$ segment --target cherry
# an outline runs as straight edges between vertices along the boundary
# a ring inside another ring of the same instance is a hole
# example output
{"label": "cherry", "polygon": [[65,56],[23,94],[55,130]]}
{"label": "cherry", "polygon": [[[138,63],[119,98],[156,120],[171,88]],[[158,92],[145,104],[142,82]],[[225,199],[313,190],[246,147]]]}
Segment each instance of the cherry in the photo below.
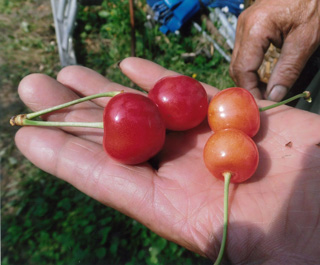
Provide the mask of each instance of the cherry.
{"label": "cherry", "polygon": [[222,129],[233,128],[241,130],[247,134],[248,136],[253,137],[258,131],[260,127],[260,116],[259,109],[256,103],[254,98],[249,91],[245,89],[237,87],[233,87],[221,91],[214,96],[209,104],[208,111],[208,120],[210,128],[215,132]]}
{"label": "cherry", "polygon": [[165,140],[165,125],[157,107],[148,97],[139,94],[129,93],[122,93],[113,97],[109,102],[105,108],[103,117],[104,129],[103,145],[105,150],[111,157],[120,162],[126,164],[138,164],[148,160],[159,152],[163,145]]}
{"label": "cherry", "polygon": [[248,135],[237,129],[226,129],[215,132],[208,140],[204,148],[204,161],[206,166],[213,175],[218,178],[224,180],[224,173],[228,171],[231,175],[231,183],[240,183],[250,178],[257,168],[259,157],[258,151],[255,143]]}
{"label": "cherry", "polygon": [[207,115],[208,105],[207,93],[201,83],[191,77],[181,75],[177,76],[170,76],[160,79],[149,92],[149,98],[155,102],[159,109],[162,117],[166,125],[166,128],[170,130],[179,131],[187,130],[195,127],[203,121]]}
{"label": "cherry", "polygon": [[216,178],[224,180],[224,217],[223,234],[220,251],[214,265],[219,265],[223,257],[227,236],[228,222],[229,182],[236,183],[244,182],[253,175],[257,168],[259,159],[259,155],[257,147],[253,140],[246,134],[242,131],[237,129],[224,129],[216,132],[209,138],[204,148],[203,154],[205,165]]}

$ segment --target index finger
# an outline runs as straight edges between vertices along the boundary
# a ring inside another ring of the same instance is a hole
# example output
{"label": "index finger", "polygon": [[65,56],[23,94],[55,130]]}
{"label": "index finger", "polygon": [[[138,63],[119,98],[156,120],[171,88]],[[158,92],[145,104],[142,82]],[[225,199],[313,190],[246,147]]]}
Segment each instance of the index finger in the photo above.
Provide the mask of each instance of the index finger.
{"label": "index finger", "polygon": [[261,94],[258,87],[259,83],[259,80],[257,72],[263,60],[265,51],[269,45],[269,41],[263,38],[258,36],[258,37],[252,32],[246,36],[242,36],[238,42],[236,42],[236,47],[237,51],[232,58],[232,61],[230,67],[230,71],[234,80],[238,86],[240,86],[248,90],[256,97],[261,98]]}
{"label": "index finger", "polygon": [[[140,87],[146,91],[150,91],[157,81],[166,76],[172,76],[180,74],[170,70],[168,70],[161,66],[157,64],[147,60],[139,58],[134,57],[130,57],[125,59],[121,62],[119,66],[122,72]],[[205,89],[207,93],[209,98],[218,92],[218,89],[204,83],[201,83]]]}
{"label": "index finger", "polygon": [[260,7],[255,8],[252,6],[241,14],[238,21],[236,40],[231,63],[230,66],[230,73],[237,85],[247,89],[256,97],[261,98],[261,93],[259,89],[259,78],[257,72],[263,61],[265,52],[266,52],[271,42],[279,46],[281,38],[279,36],[279,31],[272,19],[268,16],[270,11],[259,8]]}
{"label": "index finger", "polygon": [[[110,91],[123,91],[127,92],[142,93],[137,90],[135,90],[114,82],[105,77],[93,70],[82,66],[74,65],[76,66],[68,66],[62,69],[57,76],[57,80],[66,87],[70,89],[81,97],[97,94]],[[94,102],[99,106],[104,107],[110,98],[103,97],[92,100]]]}

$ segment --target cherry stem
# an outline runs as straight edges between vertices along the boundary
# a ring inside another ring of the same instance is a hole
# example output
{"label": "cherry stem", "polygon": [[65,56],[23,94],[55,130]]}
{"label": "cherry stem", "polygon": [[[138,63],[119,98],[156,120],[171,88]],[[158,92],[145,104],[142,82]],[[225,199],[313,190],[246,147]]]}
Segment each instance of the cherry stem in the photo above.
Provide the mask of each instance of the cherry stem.
{"label": "cherry stem", "polygon": [[11,117],[10,123],[12,126],[17,125],[22,126],[26,126],[30,125],[35,126],[40,126],[61,127],[82,127],[99,128],[103,128],[103,122],[55,122],[41,121],[37,121],[31,120],[42,115],[61,109],[83,102],[98,98],[105,97],[112,97],[124,92],[125,91],[114,91],[112,92],[107,92],[96,94],[81,98],[55,106],[39,111],[31,113],[25,114],[21,114]]}
{"label": "cherry stem", "polygon": [[307,102],[311,103],[312,99],[311,100],[311,95],[309,91],[304,91],[303,93],[296,95],[290,98],[274,104],[264,107],[259,108],[260,113],[261,112],[264,111],[277,107],[281,105],[283,105],[300,98],[304,98],[308,101]]}
{"label": "cherry stem", "polygon": [[229,172],[225,172],[223,173],[224,179],[224,216],[223,235],[220,250],[217,258],[214,264],[215,265],[221,264],[220,263],[223,257],[224,251],[226,244],[227,237],[228,223],[228,211],[229,191],[229,186],[232,174]]}
{"label": "cherry stem", "polygon": [[78,127],[97,128],[103,128],[103,122],[62,122],[44,121],[40,121],[24,119],[19,125],[24,126],[37,126],[56,127]]}
{"label": "cherry stem", "polygon": [[124,92],[122,91],[115,91],[111,92],[106,92],[92,95],[74,100],[66,103],[49,108],[40,111],[27,114],[26,115],[26,119],[30,119],[29,120],[42,115],[58,110],[64,108],[83,102],[94,99],[102,97],[112,97],[118,94]]}

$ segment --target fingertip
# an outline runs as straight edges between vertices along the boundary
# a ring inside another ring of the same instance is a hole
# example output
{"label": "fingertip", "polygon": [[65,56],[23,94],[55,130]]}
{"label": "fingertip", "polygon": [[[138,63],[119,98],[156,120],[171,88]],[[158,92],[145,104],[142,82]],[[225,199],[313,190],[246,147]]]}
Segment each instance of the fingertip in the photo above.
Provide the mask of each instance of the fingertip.
{"label": "fingertip", "polygon": [[252,71],[241,71],[243,70],[233,68],[231,71],[231,75],[233,75],[233,79],[237,86],[241,87],[249,91],[255,98],[260,99],[262,98],[262,94],[261,91],[259,87],[259,80],[258,75],[256,72]]}
{"label": "fingertip", "polygon": [[143,89],[147,91],[151,89],[158,80],[165,76],[175,75],[179,74],[169,70],[155,63],[148,60],[136,57],[128,57],[121,61],[119,66],[122,72],[135,83]]}
{"label": "fingertip", "polygon": [[57,156],[66,140],[66,134],[59,129],[53,128],[44,128],[27,126],[19,129],[15,136],[15,143],[17,147],[24,156],[31,162],[38,167],[47,172],[54,173]]}
{"label": "fingertip", "polygon": [[18,92],[20,96],[20,94],[29,93],[33,93],[34,87],[38,82],[36,81],[43,78],[43,75],[38,73],[32,73],[34,74],[30,74],[22,78],[18,86]]}
{"label": "fingertip", "polygon": [[262,99],[262,95],[260,89],[258,88],[251,88],[253,89],[248,89],[250,93],[254,96],[254,98],[258,99]]}
{"label": "fingertip", "polygon": [[34,137],[36,137],[37,133],[38,132],[34,129],[36,128],[26,126],[21,128],[16,132],[14,140],[17,147],[22,154],[33,163],[37,162],[34,156],[32,151],[37,150],[37,146],[33,144],[37,144],[38,143],[34,141]]}
{"label": "fingertip", "polygon": [[56,82],[52,78],[46,75],[37,73],[33,73],[23,78],[20,82],[18,88],[18,93],[22,101],[30,107],[32,108],[32,104],[36,104],[37,100],[36,100],[45,88],[46,89],[52,82]]}
{"label": "fingertip", "polygon": [[[53,131],[56,131],[56,129],[50,128],[44,128],[40,127],[36,128],[31,126],[24,126],[26,127],[22,127],[16,132],[15,137],[15,143],[19,150],[27,157],[29,156],[29,155],[32,151],[36,151],[38,146],[42,143],[43,136],[50,138],[50,134],[51,136]],[[54,141],[43,141],[48,144],[49,144]],[[54,137],[55,141],[58,137]]]}
{"label": "fingertip", "polygon": [[[180,75],[181,74],[167,69],[158,64],[155,63],[148,60],[135,57],[129,57],[122,60],[119,67],[124,74],[140,87],[145,90],[148,91],[153,88],[154,84],[163,77],[168,76]],[[210,98],[219,91],[216,88],[201,82],[207,93],[209,98]]]}
{"label": "fingertip", "polygon": [[275,85],[271,90],[267,92],[267,99],[272,101],[276,101],[276,102],[280,101],[284,98],[288,91],[288,88],[282,85]]}
{"label": "fingertip", "polygon": [[[100,93],[108,91],[123,90],[127,89],[119,85],[114,83],[110,80],[104,76],[97,72],[92,69],[82,66],[76,65],[68,66],[62,69],[57,76],[57,80],[66,87],[71,90],[75,93],[80,96],[86,96]],[[98,99],[97,102],[102,101]]]}
{"label": "fingertip", "polygon": [[26,141],[23,140],[24,130],[28,127],[23,127],[19,129],[16,133],[14,139],[16,145],[19,150],[24,154],[24,152],[23,152],[26,148],[25,149],[26,145]]}
{"label": "fingertip", "polygon": [[150,67],[157,66],[163,68],[161,69],[166,69],[161,66],[149,60],[137,57],[127,57],[125,58],[119,62],[118,61],[118,66],[123,70],[125,71],[131,69],[133,66],[133,68]]}
{"label": "fingertip", "polygon": [[74,80],[75,76],[79,76],[86,75],[89,73],[87,72],[92,72],[94,71],[90,69],[83,66],[77,65],[72,65],[64,67],[60,70],[57,76],[57,80],[62,83],[66,83],[71,82]]}

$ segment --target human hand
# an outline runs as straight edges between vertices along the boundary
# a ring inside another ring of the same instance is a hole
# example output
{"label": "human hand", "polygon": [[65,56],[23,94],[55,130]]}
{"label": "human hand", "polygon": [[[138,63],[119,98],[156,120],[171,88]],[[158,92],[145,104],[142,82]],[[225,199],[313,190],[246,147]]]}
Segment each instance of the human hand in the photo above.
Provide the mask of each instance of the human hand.
{"label": "human hand", "polygon": [[[68,182],[87,195],[139,221],[161,236],[177,243],[195,252],[215,260],[219,252],[223,225],[223,182],[212,176],[205,167],[202,157],[203,148],[211,133],[206,121],[197,128],[182,132],[168,132],[165,146],[156,159],[157,167],[148,163],[135,166],[123,165],[111,159],[104,151],[102,145],[103,132],[98,129],[23,127],[16,133],[16,144],[23,154],[38,167]],[[243,184],[230,184],[229,231],[225,257],[232,263],[241,264],[295,264],[295,261],[306,264],[316,264],[320,257],[318,249],[320,238],[319,220],[320,216],[320,180],[320,149],[319,144],[320,119],[318,115],[285,106],[261,113],[261,129],[255,138],[260,154],[260,163],[254,176]],[[79,66],[70,66],[61,71],[56,80],[46,76],[37,74],[24,78],[19,85],[19,94],[24,103],[35,111],[85,96],[107,91],[123,90],[128,91],[133,90],[111,82],[93,71]],[[148,91],[163,76],[175,74],[151,62],[136,58],[129,58],[122,61],[120,66],[123,73],[142,88]],[[58,121],[101,121],[103,109],[109,98],[99,98],[91,102],[87,102],[47,115],[45,119]],[[204,84],[210,97],[219,90]],[[266,101],[258,101],[259,106],[271,104]]]}
{"label": "human hand", "polygon": [[[274,101],[280,101],[294,84],[304,67],[310,57],[320,45],[320,4],[319,0],[312,0],[308,1],[302,0],[257,0],[252,6],[247,9],[239,16],[237,28],[235,45],[230,66],[230,73],[235,82],[240,86],[248,89],[255,96],[259,98],[264,97]],[[259,88],[259,81],[257,72],[262,62],[270,43],[281,49],[280,57],[275,67],[267,85],[266,92],[262,93]]]}

